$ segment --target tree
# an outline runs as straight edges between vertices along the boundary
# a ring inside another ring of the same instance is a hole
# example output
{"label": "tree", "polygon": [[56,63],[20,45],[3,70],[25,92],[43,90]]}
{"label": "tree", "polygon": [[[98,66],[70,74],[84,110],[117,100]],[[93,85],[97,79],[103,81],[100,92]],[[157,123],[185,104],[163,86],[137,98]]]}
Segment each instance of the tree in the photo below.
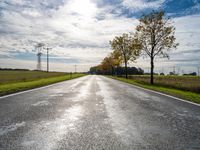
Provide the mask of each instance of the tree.
{"label": "tree", "polygon": [[156,12],[154,11],[149,14],[145,15],[140,19],[140,23],[136,28],[136,35],[138,39],[141,43],[142,51],[146,53],[150,58],[151,70],[151,79],[150,81],[152,85],[154,82],[153,73],[154,75],[154,60],[156,56],[166,57],[169,58],[168,51],[172,49],[176,49],[179,43],[175,43],[176,38],[174,37],[175,29],[171,24],[172,23],[170,19],[165,17],[165,12],[161,11]]}
{"label": "tree", "polygon": [[111,71],[112,76],[113,75],[114,71],[114,59],[113,61],[112,57],[108,56],[109,57],[105,57],[102,62],[101,64],[103,69],[107,72],[108,72],[109,75]]}
{"label": "tree", "polygon": [[105,70],[103,71],[108,73],[106,74],[110,74],[114,75],[116,65],[117,66],[119,66],[120,62],[119,58],[114,53],[110,53],[107,57],[105,57],[101,63],[102,69]]}
{"label": "tree", "polygon": [[127,65],[129,62],[130,61],[135,61],[139,55],[140,51],[140,44],[139,44],[137,39],[133,38],[128,34],[125,34],[125,32],[122,36],[116,37],[111,41],[110,40],[110,44],[112,48],[114,51],[114,55],[118,55],[120,61],[121,59],[122,61],[125,65],[126,78],[128,78],[127,69]]}
{"label": "tree", "polygon": [[110,67],[111,69],[111,74],[114,75],[114,71],[115,65],[114,59],[110,56],[105,58],[104,59]]}

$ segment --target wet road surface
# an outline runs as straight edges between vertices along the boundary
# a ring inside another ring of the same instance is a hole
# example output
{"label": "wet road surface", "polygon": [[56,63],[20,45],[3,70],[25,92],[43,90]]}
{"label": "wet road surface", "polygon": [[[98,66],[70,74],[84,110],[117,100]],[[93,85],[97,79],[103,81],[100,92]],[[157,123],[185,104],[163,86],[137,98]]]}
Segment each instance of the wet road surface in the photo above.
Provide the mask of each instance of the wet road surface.
{"label": "wet road surface", "polygon": [[146,149],[175,150],[187,149],[195,150],[200,149],[200,107],[195,105],[176,100],[171,98],[138,88],[125,83],[104,77],[103,76],[87,76],[60,83],[46,88],[0,99],[0,149],[5,150],[9,149],[32,150],[52,150],[50,149],[88,150],[92,149],[97,150],[112,150]]}

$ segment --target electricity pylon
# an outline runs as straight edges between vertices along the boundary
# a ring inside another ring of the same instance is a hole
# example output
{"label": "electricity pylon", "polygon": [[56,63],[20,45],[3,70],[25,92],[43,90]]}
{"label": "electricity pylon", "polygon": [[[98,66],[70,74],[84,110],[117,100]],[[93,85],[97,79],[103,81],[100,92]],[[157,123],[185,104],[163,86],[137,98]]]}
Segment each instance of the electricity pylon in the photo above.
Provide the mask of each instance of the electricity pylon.
{"label": "electricity pylon", "polygon": [[43,43],[39,43],[36,45],[37,53],[37,59],[38,57],[37,62],[37,70],[41,71],[42,70],[42,66],[41,62],[42,64],[41,60],[42,52],[44,44]]}

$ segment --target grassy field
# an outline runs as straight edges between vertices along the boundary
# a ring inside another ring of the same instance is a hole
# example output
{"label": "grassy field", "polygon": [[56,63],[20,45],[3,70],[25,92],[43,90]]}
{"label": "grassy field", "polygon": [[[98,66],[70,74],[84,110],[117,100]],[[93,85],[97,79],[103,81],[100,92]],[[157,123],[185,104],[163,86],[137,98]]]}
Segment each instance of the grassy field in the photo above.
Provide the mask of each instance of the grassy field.
{"label": "grassy field", "polygon": [[[154,80],[155,85],[160,86],[172,88],[178,89],[182,90],[187,91],[198,93],[200,93],[200,76],[156,76],[155,75]],[[132,75],[134,76],[129,76],[129,79],[131,79],[138,83],[147,84],[149,84],[150,80],[150,76],[146,75]]]}
{"label": "grassy field", "polygon": [[153,85],[149,84],[150,77],[145,75],[146,76],[130,76],[129,79],[125,79],[124,77],[110,77],[124,82],[126,82],[132,84],[149,89],[157,91],[168,94],[174,96],[190,101],[197,103],[200,103],[200,77],[182,76],[155,76],[155,85]]}
{"label": "grassy field", "polygon": [[56,77],[66,75],[66,73],[58,72],[48,72],[50,73],[39,71],[0,71],[0,85],[5,84],[12,83],[23,82],[32,81],[44,78]]}
{"label": "grassy field", "polygon": [[52,72],[46,73],[48,72],[30,71],[0,71],[0,96],[26,90],[30,89],[47,85],[75,78],[80,77],[85,75],[83,74],[73,74],[71,77],[70,74],[69,74],[57,72]]}

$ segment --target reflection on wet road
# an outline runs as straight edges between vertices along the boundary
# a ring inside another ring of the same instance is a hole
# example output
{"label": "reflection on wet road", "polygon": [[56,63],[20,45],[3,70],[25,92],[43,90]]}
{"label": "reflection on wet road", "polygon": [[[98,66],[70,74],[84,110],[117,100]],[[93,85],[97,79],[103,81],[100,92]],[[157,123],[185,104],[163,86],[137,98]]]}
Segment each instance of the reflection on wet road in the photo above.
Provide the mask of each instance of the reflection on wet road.
{"label": "reflection on wet road", "polygon": [[163,149],[200,149],[200,107],[148,91],[137,88],[127,84],[104,77],[103,76],[88,76],[60,83],[50,87],[0,99],[0,149],[20,149],[25,150],[29,149],[40,150],[63,149],[82,149],[86,150],[91,149],[107,149]]}

